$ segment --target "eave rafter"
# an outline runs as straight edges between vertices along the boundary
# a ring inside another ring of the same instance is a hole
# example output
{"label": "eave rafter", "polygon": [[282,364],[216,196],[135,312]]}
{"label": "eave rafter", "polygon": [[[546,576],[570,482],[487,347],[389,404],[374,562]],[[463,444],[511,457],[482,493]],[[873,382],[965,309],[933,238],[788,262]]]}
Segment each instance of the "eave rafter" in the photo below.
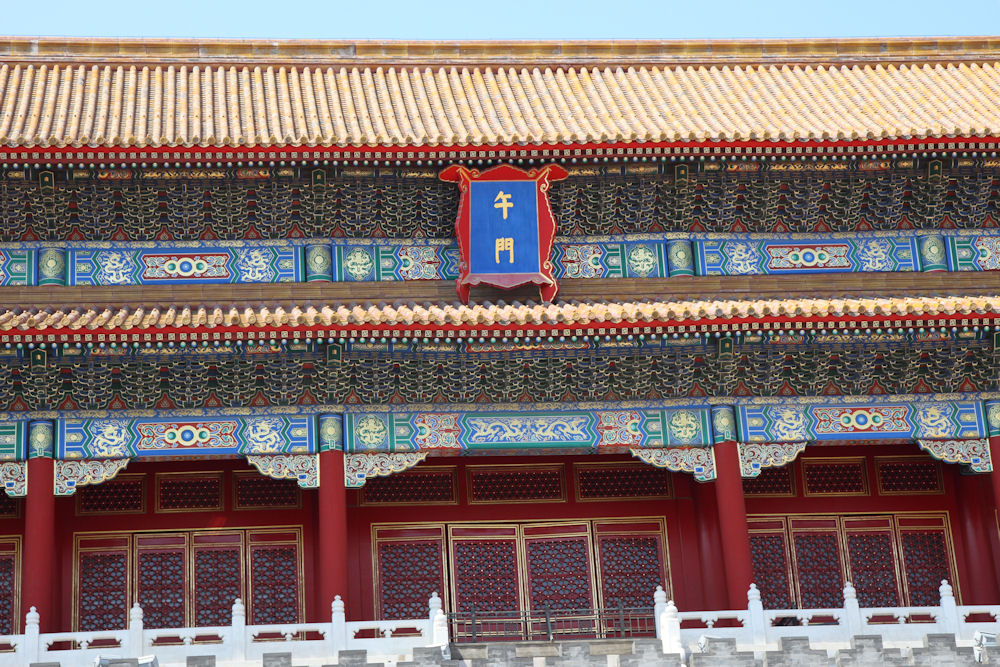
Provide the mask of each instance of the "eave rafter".
{"label": "eave rafter", "polygon": [[718,298],[712,299],[571,301],[547,305],[525,302],[462,305],[451,302],[293,305],[267,301],[262,305],[147,305],[127,306],[99,305],[27,310],[16,308],[0,313],[0,342],[14,344],[73,343],[203,343],[248,340],[310,340],[360,338],[515,338],[549,336],[671,335],[684,336],[739,334],[744,332],[826,330],[852,331],[925,327],[979,328],[1000,325],[1000,296],[967,296],[837,297],[793,297],[762,299]]}

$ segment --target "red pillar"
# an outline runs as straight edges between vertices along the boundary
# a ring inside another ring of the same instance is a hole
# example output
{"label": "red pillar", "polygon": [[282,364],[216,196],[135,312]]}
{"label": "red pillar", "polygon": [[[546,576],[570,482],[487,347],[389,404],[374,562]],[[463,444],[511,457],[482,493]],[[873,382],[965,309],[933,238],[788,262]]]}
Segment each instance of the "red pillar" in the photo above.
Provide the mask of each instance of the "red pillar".
{"label": "red pillar", "polygon": [[[993,466],[993,470],[990,474],[990,480],[993,492],[994,502],[993,509],[1000,509],[1000,436],[993,436],[988,438],[990,455]],[[997,516],[993,510],[987,513],[987,522],[990,531],[996,530],[997,522]],[[994,561],[1000,566],[1000,561]]]}
{"label": "red pillar", "polygon": [[699,550],[701,555],[703,576],[702,581],[705,610],[720,610],[729,608],[724,570],[723,550],[718,527],[718,512],[714,485],[706,483],[694,483],[692,488],[698,519],[698,530]]}
{"label": "red pillar", "polygon": [[736,441],[725,441],[714,445],[717,478],[715,482],[719,517],[719,522],[730,609],[745,609],[747,605],[747,591],[753,580],[752,560],[742,479],[739,462],[738,447]]}
{"label": "red pillar", "polygon": [[996,572],[996,562],[992,554],[992,544],[987,530],[996,524],[993,521],[994,512],[981,475],[961,475],[955,466],[947,466],[946,471],[954,480],[958,511],[958,515],[965,555],[964,561],[966,566],[962,575],[963,603],[968,604],[995,604],[1000,601],[997,585]]}
{"label": "red pillar", "polygon": [[31,606],[36,607],[40,617],[40,632],[54,632],[57,619],[57,607],[54,603],[53,584],[59,574],[55,570],[55,521],[54,462],[49,451],[49,456],[39,456],[28,459],[28,487],[25,505],[25,529],[22,564],[21,621]]}
{"label": "red pillar", "polygon": [[336,594],[346,600],[348,588],[348,568],[346,490],[345,486],[344,451],[330,449],[320,453],[319,521],[318,539],[319,547],[319,557],[317,565],[318,579],[318,620],[330,619],[331,604]]}

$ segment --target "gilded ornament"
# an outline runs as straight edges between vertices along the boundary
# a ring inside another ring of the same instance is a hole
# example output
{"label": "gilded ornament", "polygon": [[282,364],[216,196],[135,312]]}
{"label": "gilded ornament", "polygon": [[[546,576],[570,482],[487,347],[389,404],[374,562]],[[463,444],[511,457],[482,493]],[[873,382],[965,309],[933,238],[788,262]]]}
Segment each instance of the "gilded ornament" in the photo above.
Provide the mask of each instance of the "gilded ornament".
{"label": "gilded ornament", "polygon": [[278,455],[250,455],[246,457],[247,461],[263,475],[273,479],[296,479],[300,488],[315,488],[319,486],[319,468],[318,455],[294,455],[280,454]]}
{"label": "gilded ornament", "polygon": [[379,452],[373,453],[349,454],[345,456],[345,485],[349,488],[357,488],[364,485],[368,477],[386,476],[412,468],[424,460],[429,452],[415,452],[395,453]]}

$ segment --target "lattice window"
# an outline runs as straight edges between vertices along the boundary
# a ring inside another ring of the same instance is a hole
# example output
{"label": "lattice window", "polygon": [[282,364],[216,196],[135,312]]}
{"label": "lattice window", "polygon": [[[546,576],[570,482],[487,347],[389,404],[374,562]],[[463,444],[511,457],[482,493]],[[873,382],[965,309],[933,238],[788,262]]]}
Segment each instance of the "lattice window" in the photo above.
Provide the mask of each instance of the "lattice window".
{"label": "lattice window", "polygon": [[806,495],[868,495],[867,469],[864,457],[856,459],[802,461],[803,477]]}
{"label": "lattice window", "polygon": [[158,473],[156,477],[157,512],[199,511],[222,510],[223,477],[221,473]]}
{"label": "lattice window", "polygon": [[250,557],[250,574],[252,595],[248,622],[256,624],[281,623],[294,623],[299,620],[300,608],[298,547],[295,543],[278,544],[264,541],[274,537],[263,533],[251,534]]}
{"label": "lattice window", "polygon": [[743,478],[744,494],[758,496],[795,496],[793,469],[793,465],[786,465],[780,467],[763,469],[758,477],[750,478]]}
{"label": "lattice window", "polygon": [[183,547],[167,550],[155,549],[141,549],[137,555],[137,595],[138,601],[144,612],[143,623],[152,628],[186,627],[185,609],[186,595],[185,552]]}
{"label": "lattice window", "polygon": [[79,558],[78,585],[77,630],[82,631],[116,630],[125,628],[128,610],[128,602],[129,558],[128,553],[119,551],[111,553],[82,553]]}
{"label": "lattice window", "polygon": [[[230,534],[213,533],[194,536],[194,623],[195,627],[230,625],[232,617],[232,605],[236,598],[246,599],[243,592],[242,547],[242,535],[238,533]],[[233,544],[218,544],[227,541]]]}
{"label": "lattice window", "polygon": [[876,468],[879,494],[883,495],[924,493],[934,494],[943,492],[943,483],[941,466],[939,462],[923,457],[911,457],[913,458],[876,459]]}
{"label": "lattice window", "polygon": [[793,535],[796,568],[801,608],[831,608],[840,607],[843,602],[843,578],[841,563],[839,537],[837,533],[803,532]]}
{"label": "lattice window", "polygon": [[456,469],[452,467],[439,467],[439,469],[420,469],[396,474],[386,477],[380,477],[369,479],[361,490],[361,504],[451,504],[457,502],[456,483]]}
{"label": "lattice window", "polygon": [[563,500],[565,496],[565,488],[562,464],[553,466],[524,468],[513,466],[490,468],[469,468],[469,503],[526,502],[545,500],[555,501]]}
{"label": "lattice window", "polygon": [[589,540],[587,536],[576,537],[540,538],[525,540],[527,579],[531,609],[589,609],[594,607],[591,586]]}
{"label": "lattice window", "polygon": [[[135,598],[142,606],[147,627],[180,627],[229,625],[232,605],[237,596],[246,602],[250,623],[292,623],[300,621],[302,612],[301,551],[301,529],[284,529],[249,529],[135,533],[91,533],[77,536],[77,558],[74,576],[76,629],[82,630],[118,629],[125,626],[130,601]],[[0,539],[0,560],[4,555]]]}
{"label": "lattice window", "polygon": [[772,534],[760,533],[751,533],[750,540],[754,579],[760,589],[762,602],[766,609],[788,609],[794,607],[790,584],[790,571],[785,533]]}
{"label": "lattice window", "polygon": [[108,514],[126,514],[145,513],[145,475],[120,474],[115,478],[97,485],[86,486],[78,490],[76,494],[76,514],[81,515]]}
{"label": "lattice window", "polygon": [[667,498],[671,496],[671,479],[669,471],[644,464],[620,463],[618,464],[580,464],[575,466],[577,486],[577,497],[581,500],[625,500],[645,498]]}
{"label": "lattice window", "polygon": [[657,585],[664,585],[663,577],[662,550],[661,537],[654,535],[599,535],[597,539],[598,556],[600,564],[603,605],[607,608],[622,606],[627,607],[648,607]]}
{"label": "lattice window", "polygon": [[473,608],[484,611],[503,611],[519,609],[517,562],[517,542],[512,539],[480,539],[455,541],[453,545],[454,558],[452,564],[454,572],[457,612],[468,612]]}
{"label": "lattice window", "polygon": [[23,498],[10,497],[5,492],[0,492],[0,518],[18,518],[21,514],[23,503]]}
{"label": "lattice window", "polygon": [[938,606],[940,598],[939,586],[942,580],[949,579],[954,586],[954,582],[949,568],[948,547],[944,529],[928,529],[926,530],[908,530],[901,532],[900,536],[905,568],[905,578],[910,606]]}
{"label": "lattice window", "polygon": [[442,543],[439,537],[431,540],[397,541],[380,542],[377,547],[377,557],[379,590],[379,619],[405,619],[422,618],[427,612],[428,599],[433,592],[442,592]]}
{"label": "lattice window", "polygon": [[862,607],[885,607],[898,606],[900,601],[892,534],[885,532],[859,532],[846,535],[852,581],[856,589],[859,603]]}
{"label": "lattice window", "polygon": [[301,504],[301,490],[296,480],[278,480],[269,478],[253,473],[247,474],[234,474],[235,496],[234,509],[240,510],[253,509],[286,509],[299,508]]}
{"label": "lattice window", "polygon": [[14,634],[20,626],[20,600],[18,583],[20,579],[20,549],[21,539],[17,536],[0,537],[0,635]]}

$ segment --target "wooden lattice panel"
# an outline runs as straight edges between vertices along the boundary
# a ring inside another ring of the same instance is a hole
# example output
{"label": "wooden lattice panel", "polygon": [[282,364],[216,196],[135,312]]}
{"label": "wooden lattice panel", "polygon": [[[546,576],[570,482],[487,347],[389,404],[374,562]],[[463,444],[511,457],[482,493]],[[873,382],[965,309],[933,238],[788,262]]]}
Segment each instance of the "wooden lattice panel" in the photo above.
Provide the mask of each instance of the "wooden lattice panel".
{"label": "wooden lattice panel", "polygon": [[785,465],[780,467],[768,468],[763,469],[757,477],[743,479],[743,487],[745,495],[757,496],[786,497],[795,495],[794,476],[794,465]]}
{"label": "wooden lattice panel", "polygon": [[649,606],[649,591],[662,584],[671,595],[671,583],[665,564],[665,539],[663,525],[659,520],[645,521],[594,521],[595,556],[599,565],[600,579],[601,606],[605,608]]}
{"label": "wooden lattice panel", "polygon": [[134,577],[137,600],[144,611],[143,619],[150,627],[165,628],[186,627],[188,623],[186,602],[188,585],[187,568],[188,536],[184,533],[135,535],[135,573]]}
{"label": "wooden lattice panel", "polygon": [[805,460],[801,463],[805,496],[812,496],[821,495],[826,496],[846,496],[869,495],[869,488],[866,461],[864,457],[851,458]]}
{"label": "wooden lattice panel", "polygon": [[74,570],[74,631],[102,631],[122,629],[126,627],[131,589],[131,541],[128,535],[116,534],[110,535],[78,536],[76,543],[76,566]]}
{"label": "wooden lattice panel", "polygon": [[472,466],[468,468],[468,485],[469,503],[480,504],[505,502],[509,503],[565,500],[565,488],[564,467],[560,464],[532,466]]}
{"label": "wooden lattice panel", "polygon": [[944,492],[942,468],[940,462],[924,456],[914,456],[912,457],[876,457],[875,464],[878,493],[882,495],[913,494],[940,494]]}
{"label": "wooden lattice panel", "polygon": [[612,500],[664,499],[672,497],[672,481],[669,471],[640,463],[623,462],[619,463],[595,463],[575,464],[574,469],[576,480],[576,498],[581,501]]}
{"label": "wooden lattice panel", "polygon": [[422,526],[410,528],[378,527],[375,534],[376,601],[378,618],[383,619],[405,619],[422,617],[427,611],[427,604],[431,592],[438,592],[440,596],[445,594],[444,567],[444,535],[442,526]]}
{"label": "wooden lattice panel", "polygon": [[156,512],[217,511],[222,510],[223,484],[223,472],[208,472],[204,473],[156,473]]}
{"label": "wooden lattice panel", "polygon": [[754,580],[759,585],[763,606],[768,609],[786,609],[794,607],[793,582],[787,527],[783,519],[747,522],[750,528],[750,541]]}
{"label": "wooden lattice panel", "polygon": [[76,515],[129,514],[141,514],[146,512],[146,490],[144,474],[120,474],[113,479],[97,485],[87,486],[79,489],[75,495],[76,499]]}
{"label": "wooden lattice panel", "polygon": [[233,476],[234,494],[232,507],[236,510],[269,509],[296,509],[301,507],[301,490],[296,480],[292,479],[277,480],[262,476],[254,472],[235,472]]}
{"label": "wooden lattice panel", "polygon": [[369,478],[361,490],[361,505],[447,504],[455,504],[457,500],[457,469],[453,466],[434,466],[436,467],[421,468],[384,477]]}
{"label": "wooden lattice panel", "polygon": [[13,634],[20,629],[21,616],[20,611],[21,552],[21,536],[0,536],[0,635],[6,635]]}
{"label": "wooden lattice panel", "polygon": [[304,602],[302,594],[301,532],[297,530],[264,530],[248,531],[248,542],[251,598],[248,607],[249,616],[248,623],[261,624],[293,623],[300,622],[304,613]]}

